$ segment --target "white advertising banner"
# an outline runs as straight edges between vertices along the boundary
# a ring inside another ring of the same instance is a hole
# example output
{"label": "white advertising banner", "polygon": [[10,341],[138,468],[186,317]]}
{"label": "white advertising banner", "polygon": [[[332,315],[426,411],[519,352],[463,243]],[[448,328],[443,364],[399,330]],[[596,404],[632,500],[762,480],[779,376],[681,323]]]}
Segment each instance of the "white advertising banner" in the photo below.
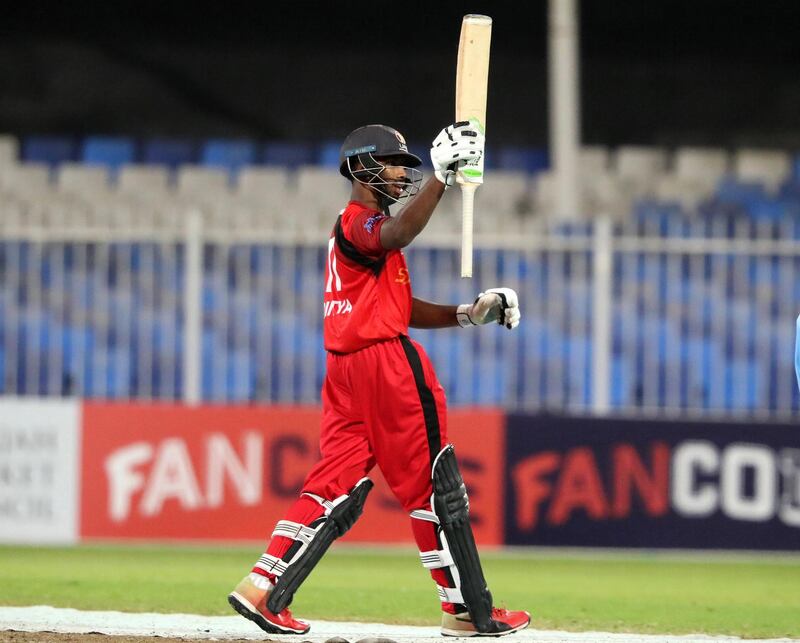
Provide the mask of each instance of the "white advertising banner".
{"label": "white advertising banner", "polygon": [[13,398],[0,398],[0,542],[29,544],[70,544],[78,541],[80,433],[80,403],[76,400],[60,400]]}

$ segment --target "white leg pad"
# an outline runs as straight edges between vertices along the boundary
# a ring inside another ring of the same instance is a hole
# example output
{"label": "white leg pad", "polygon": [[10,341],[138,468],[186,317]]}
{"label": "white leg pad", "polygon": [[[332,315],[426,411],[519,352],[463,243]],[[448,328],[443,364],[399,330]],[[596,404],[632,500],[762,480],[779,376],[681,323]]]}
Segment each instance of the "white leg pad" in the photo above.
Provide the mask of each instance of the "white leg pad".
{"label": "white leg pad", "polygon": [[420,510],[410,512],[411,518],[435,524],[436,533],[442,545],[442,549],[420,552],[420,558],[423,566],[427,569],[448,569],[453,580],[455,587],[445,587],[437,584],[438,593],[441,601],[450,603],[463,604],[464,602],[460,587],[460,576],[449,549],[446,537],[439,525],[439,519],[432,511]]}

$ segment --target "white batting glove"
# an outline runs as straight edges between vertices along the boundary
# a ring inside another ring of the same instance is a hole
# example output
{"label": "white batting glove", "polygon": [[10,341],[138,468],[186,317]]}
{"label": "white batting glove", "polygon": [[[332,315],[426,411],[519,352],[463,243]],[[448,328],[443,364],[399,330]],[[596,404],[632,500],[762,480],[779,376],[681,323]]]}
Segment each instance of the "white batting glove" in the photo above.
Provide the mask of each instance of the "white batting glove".
{"label": "white batting glove", "polygon": [[482,325],[494,322],[506,326],[509,330],[517,327],[521,318],[517,294],[512,288],[490,288],[479,294],[474,303],[458,305],[456,316],[459,324],[462,328],[473,325]]}
{"label": "white batting glove", "polygon": [[445,127],[433,141],[430,155],[436,178],[447,187],[453,186],[456,179],[456,170],[467,161],[473,159],[479,159],[484,153],[485,137],[468,121],[461,121]]}

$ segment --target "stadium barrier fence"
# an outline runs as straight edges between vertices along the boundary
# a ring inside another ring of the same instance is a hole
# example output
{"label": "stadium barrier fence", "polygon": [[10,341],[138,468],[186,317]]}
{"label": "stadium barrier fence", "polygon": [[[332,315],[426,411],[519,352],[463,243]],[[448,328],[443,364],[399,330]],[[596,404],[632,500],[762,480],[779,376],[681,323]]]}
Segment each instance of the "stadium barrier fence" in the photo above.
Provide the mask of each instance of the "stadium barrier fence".
{"label": "stadium barrier fence", "polygon": [[[721,417],[778,420],[798,417],[800,401],[792,370],[794,323],[800,303],[800,243],[774,226],[741,229],[698,221],[677,226],[656,220],[642,225],[613,225],[601,219],[594,225],[532,227],[526,236],[478,232],[474,280],[458,279],[458,233],[427,230],[407,252],[415,296],[442,302],[471,301],[481,288],[504,284],[520,291],[523,321],[514,334],[496,329],[411,331],[429,351],[452,406],[493,405],[511,411],[677,417]],[[326,237],[268,230],[240,231],[214,227],[198,213],[168,231],[150,227],[123,229],[21,226],[1,229],[0,244],[0,394],[69,397],[112,400],[317,404],[324,371],[321,299]]]}

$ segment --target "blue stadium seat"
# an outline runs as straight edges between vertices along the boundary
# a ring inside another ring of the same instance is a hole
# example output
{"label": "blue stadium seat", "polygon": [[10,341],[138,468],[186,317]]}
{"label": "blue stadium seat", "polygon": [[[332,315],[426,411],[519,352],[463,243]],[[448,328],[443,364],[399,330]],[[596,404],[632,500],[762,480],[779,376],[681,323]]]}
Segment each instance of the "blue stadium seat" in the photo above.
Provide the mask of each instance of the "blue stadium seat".
{"label": "blue stadium seat", "polygon": [[532,174],[546,170],[550,167],[550,163],[548,151],[542,148],[503,146],[497,153],[497,157],[496,167],[500,169],[511,170],[521,170]]}
{"label": "blue stadium seat", "polygon": [[779,222],[785,220],[789,217],[791,206],[786,200],[780,199],[766,199],[750,202],[748,209],[749,213],[754,221]]}
{"label": "blue stadium seat", "polygon": [[188,140],[176,139],[152,139],[145,142],[143,146],[142,161],[149,164],[159,164],[166,165],[174,169],[177,165],[195,163],[197,159],[196,147],[194,143]]}
{"label": "blue stadium seat", "polygon": [[202,396],[204,400],[211,400],[215,398],[215,382],[216,364],[215,357],[220,354],[220,347],[218,346],[216,334],[210,329],[204,329],[202,335],[202,355],[201,359],[202,367],[202,379],[201,386]]}
{"label": "blue stadium seat", "polygon": [[110,350],[108,354],[108,366],[106,370],[106,386],[107,396],[112,399],[127,399],[132,396],[131,381],[131,373],[132,367],[131,352],[129,347],[121,347],[119,348]]}
{"label": "blue stadium seat", "polygon": [[255,373],[254,362],[248,350],[233,350],[228,352],[226,368],[226,398],[231,401],[241,402],[253,400],[255,391]]}
{"label": "blue stadium seat", "polygon": [[339,157],[341,146],[341,142],[335,141],[325,141],[320,146],[317,161],[318,164],[324,167],[339,168]]}
{"label": "blue stadium seat", "polygon": [[270,165],[281,165],[293,168],[302,165],[314,164],[316,159],[314,148],[311,144],[305,143],[279,142],[276,141],[263,144],[262,159],[265,164]]}
{"label": "blue stadium seat", "polygon": [[792,158],[789,178],[792,182],[800,183],[800,153],[796,153]]}
{"label": "blue stadium seat", "polygon": [[118,137],[89,137],[83,141],[81,153],[81,160],[86,163],[104,165],[115,171],[122,165],[134,162],[136,155],[136,147],[134,139]]}
{"label": "blue stadium seat", "polygon": [[77,160],[77,146],[75,140],[69,137],[33,136],[23,139],[21,159],[25,162],[35,162],[44,163],[54,166],[64,162]]}
{"label": "blue stadium seat", "polygon": [[737,204],[746,208],[755,203],[767,200],[766,188],[763,184],[755,182],[742,182],[730,177],[725,177],[718,183],[715,195],[716,199],[724,203],[730,203]]}
{"label": "blue stadium seat", "polygon": [[242,166],[255,164],[257,155],[255,142],[247,139],[232,140],[218,139],[210,139],[203,144],[200,157],[201,164],[209,166],[226,168],[231,174],[236,174]]}
{"label": "blue stadium seat", "polygon": [[[95,330],[86,326],[76,326],[68,325],[63,328],[62,340],[63,354],[63,373],[64,381],[63,392],[68,395],[80,395],[89,396],[92,391],[91,375],[91,361],[90,357],[95,351]],[[81,361],[83,361],[83,367],[81,370]]]}
{"label": "blue stadium seat", "polygon": [[624,358],[616,357],[612,361],[611,398],[611,404],[613,408],[624,408],[632,404],[633,392],[631,372],[632,370],[630,364]]}
{"label": "blue stadium seat", "polygon": [[568,381],[567,385],[570,403],[588,407],[592,401],[592,340],[584,335],[569,335],[565,341],[567,369],[565,375]]}
{"label": "blue stadium seat", "polygon": [[728,366],[720,376],[724,378],[725,389],[724,408],[728,410],[754,410],[760,402],[765,382],[763,374],[754,360],[742,359],[734,359],[729,362]]}

